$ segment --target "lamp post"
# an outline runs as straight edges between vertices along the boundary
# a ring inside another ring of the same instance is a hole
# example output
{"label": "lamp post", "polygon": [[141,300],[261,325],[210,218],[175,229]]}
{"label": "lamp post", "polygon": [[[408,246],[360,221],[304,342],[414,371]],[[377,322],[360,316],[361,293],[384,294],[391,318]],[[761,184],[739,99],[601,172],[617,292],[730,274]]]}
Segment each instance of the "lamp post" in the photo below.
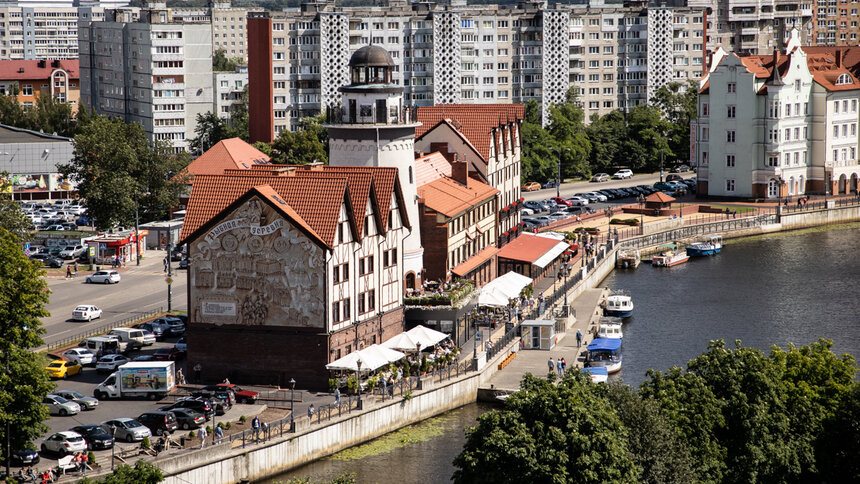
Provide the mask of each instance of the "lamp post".
{"label": "lamp post", "polygon": [[[135,226],[136,260],[136,265],[140,266],[141,262],[140,247],[139,224],[139,200],[137,194],[135,194]],[[169,262],[170,254],[168,250],[168,260]]]}
{"label": "lamp post", "polygon": [[293,408],[294,402],[294,390],[296,382],[293,377],[289,381],[291,398],[290,399],[290,432],[293,433],[295,432],[295,425]]}
{"label": "lamp post", "polygon": [[661,147],[660,154],[660,182],[663,182],[664,178],[664,169],[663,165],[664,161],[664,152],[662,148]]}
{"label": "lamp post", "polygon": [[478,336],[479,332],[477,322],[477,314],[473,314],[473,322],[475,329],[475,333],[473,339],[473,360],[477,361],[477,346]]}
{"label": "lamp post", "polygon": [[357,388],[358,396],[357,409],[362,410],[361,394],[361,390],[360,379],[362,362],[360,358],[356,361],[357,367]]}
{"label": "lamp post", "polygon": [[115,459],[114,456],[116,444],[115,436],[116,428],[114,425],[110,426],[110,433],[113,440],[113,443],[111,447],[111,469],[113,472],[114,468],[114,463]]}

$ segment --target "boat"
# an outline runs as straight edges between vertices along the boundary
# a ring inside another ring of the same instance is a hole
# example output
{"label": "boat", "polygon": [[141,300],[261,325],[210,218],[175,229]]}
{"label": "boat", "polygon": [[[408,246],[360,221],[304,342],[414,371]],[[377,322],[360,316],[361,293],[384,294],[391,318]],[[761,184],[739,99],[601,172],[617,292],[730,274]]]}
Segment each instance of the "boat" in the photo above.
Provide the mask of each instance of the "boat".
{"label": "boat", "polygon": [[606,298],[606,302],[603,311],[605,316],[610,316],[622,318],[630,317],[632,315],[634,307],[631,296],[625,293],[613,293]]}
{"label": "boat", "polygon": [[605,368],[608,373],[614,373],[622,369],[622,353],[621,349],[622,343],[622,339],[608,338],[596,338],[587,347],[586,367],[600,367]]}
{"label": "boat", "polygon": [[629,250],[627,251],[620,251],[617,256],[616,263],[616,268],[630,269],[634,269],[638,267],[641,262],[641,258],[639,250]]}
{"label": "boat", "polygon": [[688,261],[690,257],[686,252],[677,251],[665,251],[658,255],[653,256],[651,260],[652,265],[656,267],[670,267],[684,263]]}
{"label": "boat", "polygon": [[600,338],[606,338],[619,339],[623,337],[622,325],[621,321],[614,318],[601,318],[599,325],[598,336]]}
{"label": "boat", "polygon": [[592,382],[597,383],[606,383],[608,380],[608,371],[603,367],[587,367],[580,370],[581,372],[590,376]]}
{"label": "boat", "polygon": [[722,237],[719,235],[712,235],[700,237],[698,241],[693,243],[686,247],[686,252],[688,256],[708,256],[720,253],[722,245]]}

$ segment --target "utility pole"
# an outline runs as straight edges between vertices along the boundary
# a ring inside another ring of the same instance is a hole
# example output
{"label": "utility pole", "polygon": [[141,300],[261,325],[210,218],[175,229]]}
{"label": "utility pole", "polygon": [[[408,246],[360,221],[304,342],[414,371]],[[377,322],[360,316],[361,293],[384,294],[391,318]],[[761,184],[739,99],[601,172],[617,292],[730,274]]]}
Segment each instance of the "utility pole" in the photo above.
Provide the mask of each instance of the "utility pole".
{"label": "utility pole", "polygon": [[141,262],[140,247],[139,222],[139,202],[138,197],[139,196],[135,195],[135,226],[136,260],[136,265],[140,266]]}
{"label": "utility pole", "polygon": [[173,244],[168,242],[167,261],[167,270],[168,268],[167,285],[168,289],[167,296],[167,308],[168,312],[172,312],[172,271],[171,254],[173,250]]}
{"label": "utility pole", "polygon": [[664,152],[662,148],[661,147],[660,154],[660,182],[663,182],[664,178],[664,169],[663,165],[664,161]]}

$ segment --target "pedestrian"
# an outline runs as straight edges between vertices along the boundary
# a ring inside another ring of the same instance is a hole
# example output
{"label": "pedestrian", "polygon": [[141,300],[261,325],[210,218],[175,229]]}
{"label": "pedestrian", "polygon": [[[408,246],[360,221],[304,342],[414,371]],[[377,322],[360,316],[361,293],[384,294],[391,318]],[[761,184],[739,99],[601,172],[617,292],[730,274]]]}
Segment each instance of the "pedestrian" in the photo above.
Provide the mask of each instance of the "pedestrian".
{"label": "pedestrian", "polygon": [[166,256],[163,260],[163,272],[167,272],[168,264],[168,257]]}
{"label": "pedestrian", "polygon": [[548,364],[548,369],[551,374],[553,372],[555,368],[555,364],[554,360],[550,357],[547,364]]}
{"label": "pedestrian", "polygon": [[797,201],[797,207],[798,209],[802,208],[803,205],[802,198],[799,198]]}
{"label": "pedestrian", "polygon": [[193,368],[195,376],[195,382],[200,384],[201,380],[202,366],[199,362],[195,364]]}
{"label": "pedestrian", "polygon": [[88,467],[88,456],[86,452],[81,452],[81,474],[85,474]]}
{"label": "pedestrian", "polygon": [[214,443],[216,444],[220,444],[223,438],[223,430],[221,425],[220,424],[215,428],[214,433]]}
{"label": "pedestrian", "polygon": [[[339,388],[335,388],[334,395],[334,403],[337,405],[341,404],[340,403],[341,395]],[[385,384],[385,380],[383,377],[383,391],[385,390],[386,382]]]}
{"label": "pedestrian", "polygon": [[180,385],[185,385],[186,383],[184,374],[181,368],[177,370],[177,380]]}
{"label": "pedestrian", "polygon": [[581,347],[582,341],[582,335],[581,330],[577,329],[576,336],[577,346],[580,347]]}
{"label": "pedestrian", "polygon": [[71,270],[72,270],[71,266],[67,266],[66,280],[72,277],[72,273]]}
{"label": "pedestrian", "polygon": [[201,442],[201,448],[205,447],[205,445],[207,434],[206,427],[205,425],[199,428],[199,435]]}
{"label": "pedestrian", "polygon": [[309,420],[313,421],[312,420],[313,416],[315,412],[315,409],[313,404],[309,404],[311,405],[309,406],[307,412]]}
{"label": "pedestrian", "polygon": [[789,201],[788,197],[787,196],[784,200],[784,205],[787,209]]}
{"label": "pedestrian", "polygon": [[73,267],[73,273],[74,277],[77,277],[78,275],[78,265],[77,261],[75,261]]}
{"label": "pedestrian", "polygon": [[255,441],[259,441],[259,435],[261,424],[258,416],[255,416],[252,420],[252,427]]}
{"label": "pedestrian", "polygon": [[557,372],[560,377],[563,376],[562,365],[562,359],[563,358],[559,357],[556,362],[556,366]]}
{"label": "pedestrian", "polygon": [[562,365],[562,373],[566,372],[566,358],[562,357],[561,361]]}

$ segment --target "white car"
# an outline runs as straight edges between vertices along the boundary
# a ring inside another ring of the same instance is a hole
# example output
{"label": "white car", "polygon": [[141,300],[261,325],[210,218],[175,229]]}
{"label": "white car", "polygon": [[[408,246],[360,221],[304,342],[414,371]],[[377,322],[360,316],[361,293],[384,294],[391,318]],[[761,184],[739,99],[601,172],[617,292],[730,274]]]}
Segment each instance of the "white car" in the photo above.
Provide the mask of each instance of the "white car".
{"label": "white car", "polygon": [[532,209],[523,207],[523,208],[520,209],[521,215],[524,216],[534,215],[535,212]]}
{"label": "white car", "polygon": [[617,172],[613,174],[613,178],[617,179],[621,179],[632,178],[633,174],[632,170],[628,169],[622,169],[617,171]]}
{"label": "white car", "polygon": [[95,363],[96,359],[95,355],[88,349],[84,348],[72,348],[63,353],[62,355],[65,359],[79,364],[82,366],[90,365]]}
{"label": "white car", "polygon": [[70,390],[58,390],[53,395],[60,396],[79,405],[84,410],[93,410],[99,405],[99,400],[95,398],[85,396],[76,391]]}
{"label": "white car", "polygon": [[578,196],[574,196],[567,199],[575,206],[584,206],[589,204],[589,202],[586,198]]}
{"label": "white car", "polygon": [[94,319],[100,318],[102,314],[102,310],[96,306],[90,305],[80,305],[75,308],[72,314],[72,319],[82,321],[90,321]]}
{"label": "white car", "polygon": [[96,364],[96,370],[100,372],[111,372],[115,371],[118,367],[124,365],[130,361],[126,356],[113,354],[102,357]]}
{"label": "white car", "polygon": [[[128,442],[141,441],[143,438],[152,436],[150,429],[140,423],[136,420],[129,418],[119,418],[103,422],[99,425],[109,432],[113,434],[116,440],[124,440]],[[110,432],[112,427],[115,429],[114,432]]]}
{"label": "white car", "polygon": [[587,195],[597,198],[600,202],[605,202],[609,199],[608,198],[607,196],[597,192],[588,192]]}
{"label": "white car", "polygon": [[146,329],[141,329],[141,330],[143,334],[143,345],[145,346],[149,346],[153,345],[156,341],[156,338],[154,334],[150,331]]}
{"label": "white car", "polygon": [[86,283],[95,283],[112,284],[120,282],[121,278],[120,274],[114,270],[102,270],[94,273],[86,278]]}
{"label": "white car", "polygon": [[64,259],[72,259],[80,257],[85,251],[84,247],[80,245],[67,245],[64,249],[60,251],[59,256]]}
{"label": "white car", "polygon": [[87,444],[83,437],[76,432],[70,431],[65,431],[56,433],[45,439],[41,445],[41,449],[42,453],[53,452],[62,456],[87,450]]}
{"label": "white car", "polygon": [[59,396],[50,394],[43,397],[43,405],[47,406],[50,414],[63,416],[70,415],[74,415],[79,413],[81,409],[79,404],[68,400]]}

